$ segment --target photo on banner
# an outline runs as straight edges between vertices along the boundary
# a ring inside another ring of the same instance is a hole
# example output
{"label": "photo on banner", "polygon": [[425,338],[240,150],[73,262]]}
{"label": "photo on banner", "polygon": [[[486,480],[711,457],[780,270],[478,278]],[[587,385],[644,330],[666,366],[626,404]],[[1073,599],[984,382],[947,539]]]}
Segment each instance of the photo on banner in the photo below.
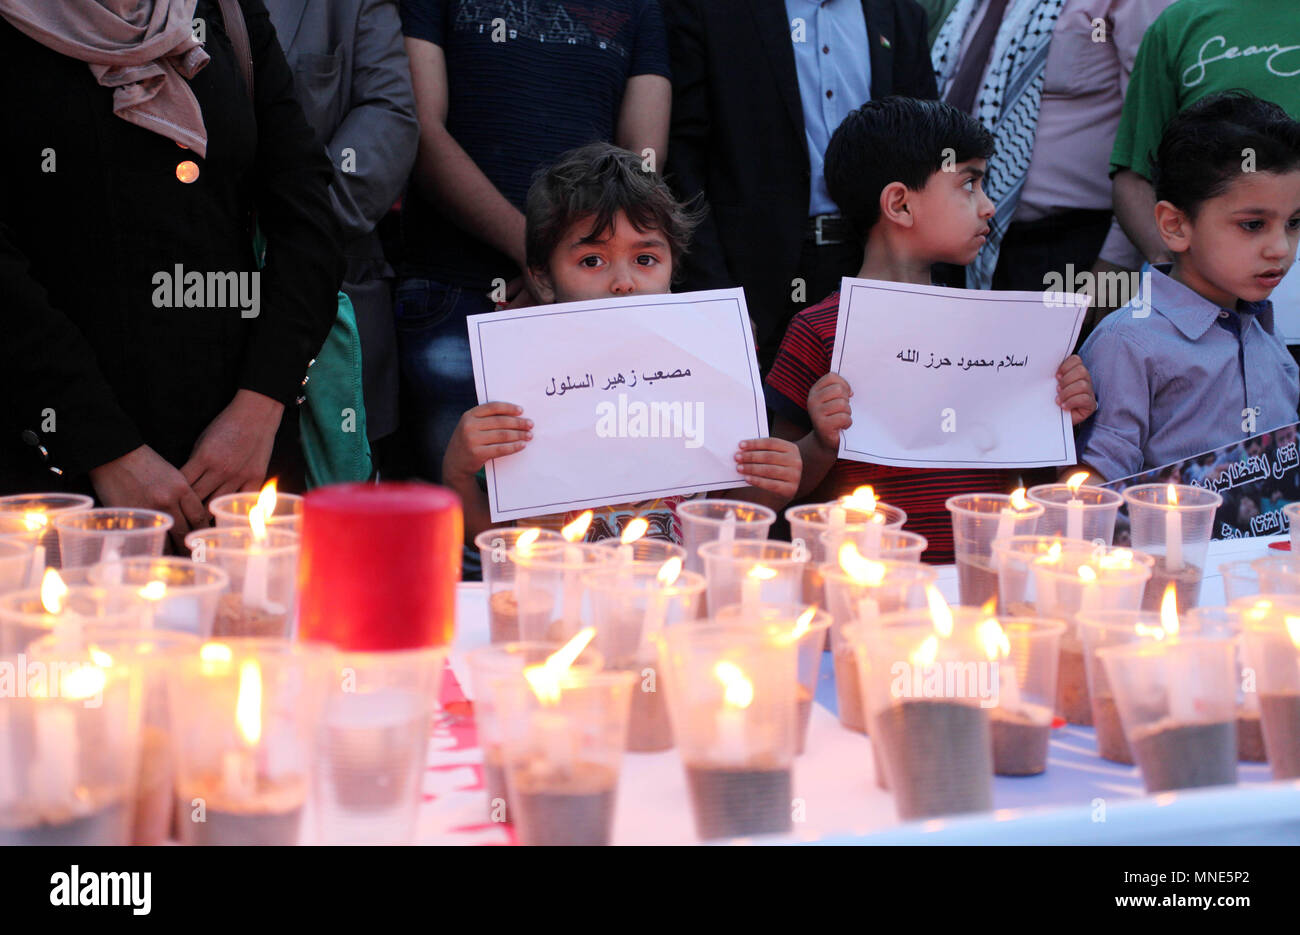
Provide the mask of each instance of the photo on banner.
{"label": "photo on banner", "polygon": [[1072,293],[996,292],[921,286],[844,277],[831,369],[841,375],[852,389],[853,425],[841,432],[839,457],[850,460],[912,468],[1031,468],[1075,463],[1075,446],[1070,414],[1056,404],[1056,371],[1073,350],[1089,301],[1086,295]]}
{"label": "photo on banner", "polygon": [[513,520],[611,504],[743,486],[734,458],[740,441],[768,436],[766,407],[742,288],[692,293],[636,296],[550,305],[467,317],[478,402],[501,401],[517,404],[534,423],[532,440],[522,452],[487,462],[486,481],[492,520]]}
{"label": "photo on banner", "polygon": [[[1181,484],[1197,486],[1220,494],[1224,499],[1214,518],[1212,539],[1226,539],[1281,535],[1290,530],[1282,507],[1300,500],[1300,451],[1297,447],[1297,424],[1290,424],[1148,471],[1100,485],[1121,492],[1129,487],[1144,484]],[[1125,507],[1121,508],[1116,524],[1114,541],[1116,545],[1129,545],[1129,522]]]}

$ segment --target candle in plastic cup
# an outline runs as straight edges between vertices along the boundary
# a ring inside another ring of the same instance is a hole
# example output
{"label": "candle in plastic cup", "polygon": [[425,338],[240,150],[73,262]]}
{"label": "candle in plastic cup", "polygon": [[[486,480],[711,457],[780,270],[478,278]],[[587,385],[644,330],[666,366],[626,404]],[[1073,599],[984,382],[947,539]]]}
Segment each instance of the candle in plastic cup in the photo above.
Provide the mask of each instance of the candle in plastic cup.
{"label": "candle in plastic cup", "polygon": [[674,555],[663,564],[635,561],[630,568],[620,563],[595,568],[585,574],[585,583],[592,605],[592,620],[597,632],[593,644],[604,657],[608,669],[630,671],[636,675],[632,696],[627,749],[631,752],[665,751],[674,745],[667,705],[666,688],[659,676],[658,651],[653,635],[665,627],[700,618],[704,612],[705,581],[702,575],[681,571],[682,557]]}
{"label": "candle in plastic cup", "polygon": [[1000,666],[996,648],[986,645],[984,626],[992,619],[971,608],[952,607],[947,627],[928,610],[886,615],[874,626],[848,631],[850,639],[862,639],[868,648],[859,655],[860,678],[864,684],[870,734],[881,757],[899,818],[906,821],[992,809],[993,750],[991,712],[998,704]]}
{"label": "candle in plastic cup", "polygon": [[[140,702],[141,717],[138,768],[136,772],[132,811],[131,845],[162,846],[170,836],[175,803],[171,713],[168,700],[168,670],[181,659],[197,654],[201,642],[196,635],[147,629],[127,630],[91,624],[80,631],[80,645],[89,657],[105,664],[126,664],[139,676],[141,693]],[[55,637],[45,637],[29,646],[28,654],[34,656],[57,656],[61,642]]]}
{"label": "candle in plastic cup", "polygon": [[1156,560],[1143,600],[1143,610],[1158,610],[1166,585],[1172,582],[1176,588],[1179,612],[1183,612],[1197,605],[1215,513],[1223,500],[1219,494],[1195,486],[1167,484],[1146,484],[1128,488],[1123,495],[1128,506],[1131,546],[1154,556]]}
{"label": "candle in plastic cup", "polygon": [[39,522],[39,532],[35,544],[41,547],[43,554],[43,565],[47,567],[60,568],[61,562],[58,533],[52,518],[58,513],[84,510],[94,507],[94,499],[88,495],[64,493],[27,493],[0,497],[0,537],[15,534],[21,535],[30,530]]}
{"label": "candle in plastic cup", "polygon": [[167,534],[174,522],[170,515],[153,510],[112,508],[95,508],[59,513],[52,518],[58,533],[62,566],[72,568],[92,565],[98,562],[112,562],[134,556],[161,556]]}
{"label": "candle in plastic cup", "polygon": [[1223,582],[1225,601],[1229,603],[1239,599],[1259,594],[1261,590],[1259,572],[1253,567],[1256,559],[1245,559],[1219,564],[1218,569]]}
{"label": "candle in plastic cup", "polygon": [[1147,793],[1232,784],[1237,782],[1236,687],[1232,640],[1177,636],[1102,647],[1096,651],[1114,695],[1128,743],[1141,772]]}
{"label": "candle in plastic cup", "polygon": [[103,586],[114,585],[136,589],[149,603],[152,628],[192,634],[197,637],[210,637],[219,600],[229,587],[230,578],[223,569],[212,563],[198,563],[182,557],[132,557],[114,565],[99,564],[89,568],[88,577],[92,583]]}
{"label": "candle in plastic cup", "polygon": [[29,583],[35,547],[31,542],[16,538],[8,539],[0,538],[0,594],[25,589]]}
{"label": "candle in plastic cup", "polygon": [[852,542],[863,556],[886,561],[917,563],[928,546],[927,538],[919,534],[899,529],[885,530],[876,538],[868,535],[863,526],[850,526],[841,534],[824,533],[821,537],[825,559],[833,561],[836,553],[833,543]]}
{"label": "candle in plastic cup", "polygon": [[999,494],[971,494],[951,497],[945,502],[952,519],[960,604],[979,607],[998,594],[998,577],[993,556],[993,542],[1013,536],[1033,533],[1044,508],[1025,499]]}
{"label": "candle in plastic cup", "polygon": [[1005,617],[982,625],[986,631],[981,638],[998,646],[998,705],[992,712],[993,765],[996,775],[1015,776],[1037,775],[1045,771],[1057,690],[1057,678],[1061,637],[1067,625],[1059,620]]}
{"label": "candle in plastic cup", "polygon": [[336,669],[333,650],[319,644],[294,643],[281,639],[243,638],[204,643],[196,657],[186,659],[169,670],[169,692],[175,736],[178,825],[181,843],[191,845],[291,845],[300,843],[304,832],[303,813],[313,778],[324,700]]}
{"label": "candle in plastic cup", "polygon": [[1300,555],[1300,528],[1297,527],[1297,523],[1300,519],[1300,501],[1286,504],[1282,509],[1283,514],[1288,524],[1289,535],[1291,550],[1294,554]]}
{"label": "candle in plastic cup", "polygon": [[1244,613],[1239,607],[1200,607],[1190,610],[1182,618],[1188,632],[1193,632],[1200,636],[1229,639],[1234,642],[1233,662],[1237,689],[1236,694],[1238,759],[1243,762],[1267,762],[1267,758],[1261,718],[1259,693],[1256,689],[1245,690],[1247,682],[1255,677],[1245,671],[1244,639],[1242,634]]}
{"label": "candle in plastic cup", "polygon": [[590,543],[549,542],[538,541],[524,549],[517,548],[507,551],[507,559],[515,565],[515,609],[517,613],[520,639],[524,641],[566,641],[592,622],[591,608],[584,581],[585,571],[615,562],[616,552]]}
{"label": "candle in plastic cup", "polygon": [[317,827],[314,842],[325,844],[411,844],[414,839],[427,759],[428,741],[448,648],[435,648],[365,653],[337,653],[333,678],[325,700],[315,772]]}
{"label": "candle in plastic cup", "polygon": [[563,541],[557,532],[536,527],[517,526],[485,530],[475,537],[475,543],[479,551],[482,577],[488,601],[490,641],[494,644],[516,641],[520,638],[517,597],[515,592],[516,566],[507,556],[523,536],[526,545],[533,542],[559,542]]}
{"label": "candle in plastic cup", "polygon": [[805,570],[803,601],[807,603],[820,603],[824,600],[820,570],[828,555],[837,551],[839,543],[847,536],[852,536],[867,554],[879,555],[882,537],[889,531],[900,529],[906,519],[906,513],[887,504],[874,502],[871,510],[856,508],[847,499],[826,503],[789,507],[784,514],[790,527],[791,541],[796,547],[802,546],[809,558]]}
{"label": "candle in plastic cup", "polygon": [[219,599],[210,630],[202,634],[205,638],[292,637],[296,606],[300,541],[299,536],[285,530],[267,529],[262,540],[250,528],[232,526],[191,532],[184,540],[195,562],[218,566],[229,575],[229,588]]}
{"label": "candle in plastic cup", "polygon": [[[522,684],[524,680],[523,672],[526,666],[541,664],[566,645],[559,642],[513,642],[474,649],[466,655],[478,742],[484,753],[484,782],[487,795],[487,813],[490,821],[502,823],[511,823],[502,747],[503,737],[499,713],[498,688],[515,681]],[[604,666],[604,657],[588,644],[571,664],[570,670],[600,671]]]}
{"label": "candle in plastic cup", "polygon": [[148,627],[148,603],[135,589],[123,587],[100,587],[89,585],[72,585],[51,605],[51,597],[41,589],[18,591],[0,595],[0,655],[22,653],[31,643],[45,636],[58,636],[65,644],[76,642],[83,626],[98,625],[123,629],[139,629]]}
{"label": "candle in plastic cup", "polygon": [[808,605],[760,605],[757,614],[746,611],[743,605],[737,604],[721,608],[713,620],[720,624],[748,624],[766,628],[777,635],[794,641],[797,646],[796,724],[797,728],[796,755],[802,755],[806,749],[808,731],[827,632],[832,621],[829,613]]}
{"label": "candle in plastic cup", "polygon": [[1242,615],[1245,664],[1254,672],[1256,693],[1267,756],[1275,780],[1300,779],[1300,599],[1275,596],[1262,607],[1239,607]]}
{"label": "candle in plastic cup", "polygon": [[709,541],[700,547],[699,553],[704,565],[707,582],[707,606],[711,615],[722,607],[734,603],[742,603],[755,608],[761,603],[784,604],[799,603],[804,593],[804,573],[807,563],[807,550],[786,542],[770,540]]}
{"label": "candle in plastic cup", "polygon": [[1114,610],[1135,610],[1139,607],[1154,558],[1129,549],[1096,546],[1080,541],[1041,536],[1015,536],[995,544],[999,583],[999,610],[1004,617],[1034,616],[1062,620],[1068,625],[1061,638],[1056,711],[1070,723],[1091,727],[1093,718],[1082,639],[1076,621],[1083,614]]}
{"label": "candle in plastic cup", "polygon": [[512,818],[520,843],[526,846],[596,846],[610,844],[635,674],[625,671],[588,671],[571,668],[543,686],[524,679],[506,678],[495,688],[502,739],[502,750]]}
{"label": "candle in plastic cup", "polygon": [[128,664],[101,656],[93,657],[79,645],[61,644],[40,653],[0,654],[0,665],[20,679],[39,679],[0,696],[0,793],[0,846],[24,845],[47,846],[129,845],[136,774],[139,758],[140,714],[138,673]]}
{"label": "candle in plastic cup", "polygon": [[[217,527],[237,526],[249,527],[249,511],[257,504],[260,493],[247,491],[228,494],[213,499],[208,506]],[[303,496],[277,491],[274,509],[270,516],[263,517],[268,528],[281,529],[301,535]]]}
{"label": "candle in plastic cup", "polygon": [[874,624],[882,614],[927,607],[926,589],[934,584],[937,574],[932,567],[912,563],[870,560],[851,551],[843,562],[826,563],[823,567],[828,608],[834,621],[831,630],[831,644],[839,719],[842,726],[857,732],[867,732],[865,706],[859,678],[858,654],[862,643],[846,638],[845,627]]}
{"label": "candle in plastic cup", "polygon": [[701,544],[717,540],[767,539],[771,525],[776,521],[776,512],[764,506],[742,501],[708,498],[683,502],[677,508],[677,516],[682,528],[683,544],[687,552],[686,570],[704,574],[704,565],[698,553]]}
{"label": "candle in plastic cup", "polygon": [[1038,535],[1057,536],[1090,542],[1102,541],[1107,546],[1112,544],[1115,525],[1119,509],[1124,503],[1123,496],[1112,490],[1084,484],[1074,491],[1065,483],[1040,485],[1030,488],[1027,494],[1029,500],[1044,507],[1044,512],[1039,520],[1035,531]]}
{"label": "candle in plastic cup", "polygon": [[[1258,577],[1258,589],[1256,593],[1292,595],[1300,595],[1300,557],[1291,556],[1274,555],[1256,559],[1250,564]],[[1236,599],[1229,596],[1229,601]]]}
{"label": "candle in plastic cup", "polygon": [[750,624],[699,623],[660,631],[661,679],[666,681],[674,734],[687,779],[697,833],[702,840],[787,832],[792,829],[793,769],[797,739],[796,719],[797,645],[779,634]]}
{"label": "candle in plastic cup", "polygon": [[595,546],[615,550],[617,562],[627,560],[635,562],[651,564],[657,566],[674,557],[680,558],[685,564],[686,552],[684,547],[663,539],[643,537],[625,545],[616,536],[596,541]]}

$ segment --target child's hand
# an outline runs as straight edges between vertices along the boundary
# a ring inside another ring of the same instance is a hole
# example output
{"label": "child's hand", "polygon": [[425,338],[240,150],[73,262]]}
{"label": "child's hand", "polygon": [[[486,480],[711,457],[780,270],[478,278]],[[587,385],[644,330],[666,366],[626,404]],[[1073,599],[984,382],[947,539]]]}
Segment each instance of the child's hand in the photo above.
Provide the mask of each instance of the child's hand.
{"label": "child's hand", "polygon": [[444,476],[473,476],[491,459],[512,454],[522,450],[532,437],[533,421],[521,418],[523,410],[519,406],[504,402],[491,402],[474,407],[463,414],[449,443],[443,462]]}
{"label": "child's hand", "polygon": [[840,431],[852,425],[849,397],[853,394],[848,384],[838,373],[828,373],[813,385],[809,393],[807,409],[818,439],[824,447],[833,452],[838,452]]}
{"label": "child's hand", "polygon": [[795,443],[781,439],[769,437],[742,441],[735,457],[738,464],[738,470],[752,486],[772,493],[785,500],[792,499],[797,491],[801,476],[802,460],[798,447]]}
{"label": "child's hand", "polygon": [[1097,410],[1097,404],[1090,375],[1079,356],[1071,355],[1062,362],[1056,374],[1058,390],[1056,401],[1061,408],[1071,413],[1072,425],[1076,426]]}

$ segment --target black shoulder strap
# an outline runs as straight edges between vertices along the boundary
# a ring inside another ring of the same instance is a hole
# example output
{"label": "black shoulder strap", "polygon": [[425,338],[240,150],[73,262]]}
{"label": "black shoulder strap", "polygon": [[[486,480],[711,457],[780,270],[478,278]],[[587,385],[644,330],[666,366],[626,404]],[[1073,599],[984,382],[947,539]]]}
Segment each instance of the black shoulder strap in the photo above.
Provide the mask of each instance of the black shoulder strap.
{"label": "black shoulder strap", "polygon": [[254,74],[251,47],[246,25],[238,0],[218,0],[226,30],[241,68],[250,99],[254,99]]}

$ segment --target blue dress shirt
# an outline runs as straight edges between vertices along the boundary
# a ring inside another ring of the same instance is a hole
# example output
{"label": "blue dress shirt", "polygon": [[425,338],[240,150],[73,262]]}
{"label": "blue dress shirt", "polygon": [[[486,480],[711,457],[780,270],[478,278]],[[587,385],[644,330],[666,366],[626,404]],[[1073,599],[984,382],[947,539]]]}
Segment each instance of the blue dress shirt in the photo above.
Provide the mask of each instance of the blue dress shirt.
{"label": "blue dress shirt", "polygon": [[871,75],[868,37],[862,0],[784,0],[790,26],[811,172],[809,216],[838,213],[824,180],[824,156],[831,136],[847,114],[869,100]]}
{"label": "blue dress shirt", "polygon": [[[1223,309],[1167,275],[1168,265],[1142,268],[1150,273],[1150,283],[1143,285],[1139,299],[1104,318],[1079,351],[1091,375],[1099,410],[1080,430],[1081,460],[1110,480],[1157,468],[1296,421],[1300,384],[1297,366],[1274,328],[1272,303],[1238,303],[1236,310]],[[1248,431],[1247,409],[1254,409],[1254,431]]]}

